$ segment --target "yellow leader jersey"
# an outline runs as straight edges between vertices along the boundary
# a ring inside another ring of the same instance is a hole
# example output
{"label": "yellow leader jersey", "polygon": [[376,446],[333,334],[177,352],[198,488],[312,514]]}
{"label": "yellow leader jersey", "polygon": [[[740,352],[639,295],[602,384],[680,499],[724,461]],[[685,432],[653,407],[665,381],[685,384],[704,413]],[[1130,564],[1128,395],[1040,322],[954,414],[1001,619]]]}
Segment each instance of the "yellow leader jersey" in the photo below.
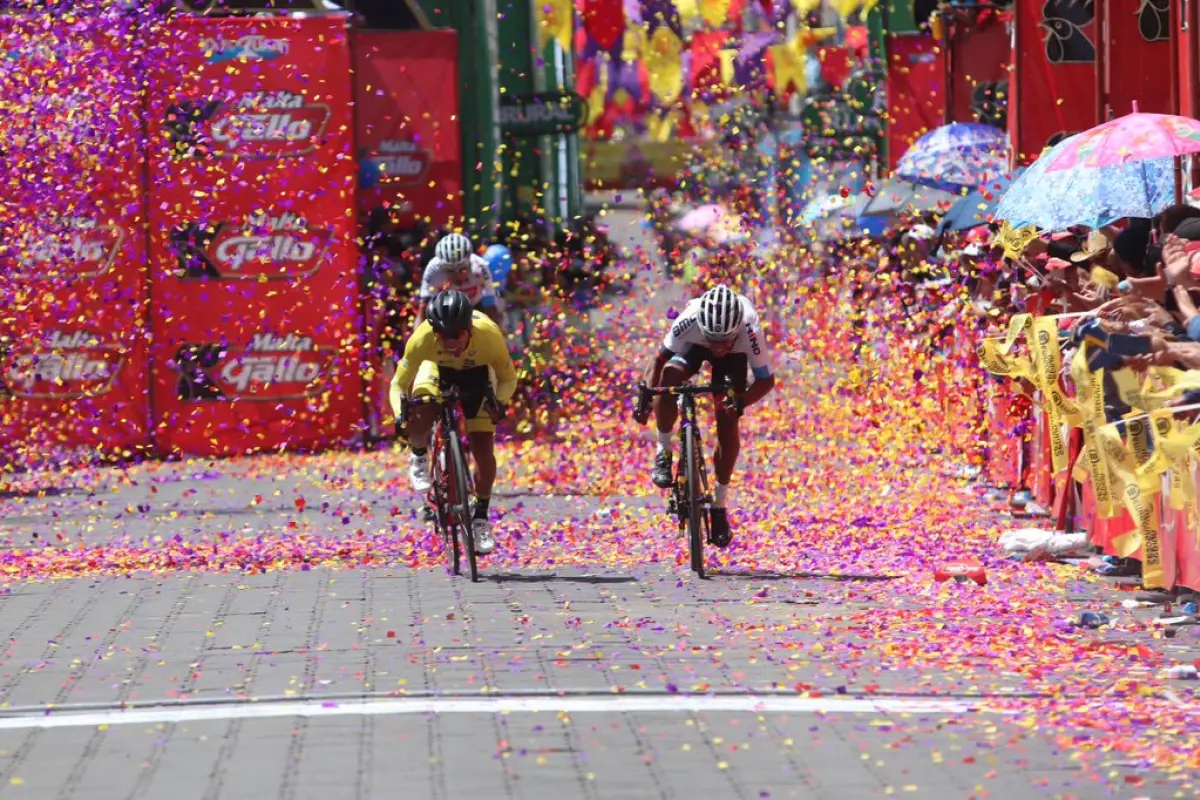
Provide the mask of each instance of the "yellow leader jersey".
{"label": "yellow leader jersey", "polygon": [[431,361],[440,368],[464,370],[485,366],[493,370],[496,377],[495,397],[500,403],[507,403],[514,394],[517,382],[517,375],[502,331],[489,317],[477,311],[473,315],[470,338],[466,347],[460,354],[454,355],[445,351],[442,342],[429,321],[425,321],[415,330],[406,343],[404,354],[392,379],[389,393],[394,407],[398,406],[398,396],[409,396],[421,364]]}

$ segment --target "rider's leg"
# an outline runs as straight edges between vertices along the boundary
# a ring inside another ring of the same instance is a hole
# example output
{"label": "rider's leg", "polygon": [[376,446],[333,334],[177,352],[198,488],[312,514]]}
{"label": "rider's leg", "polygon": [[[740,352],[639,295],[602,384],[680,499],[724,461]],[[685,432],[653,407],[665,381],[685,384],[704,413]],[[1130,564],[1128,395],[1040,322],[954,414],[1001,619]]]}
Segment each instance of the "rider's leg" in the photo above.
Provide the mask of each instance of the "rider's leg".
{"label": "rider's leg", "polygon": [[464,402],[463,410],[467,420],[466,424],[470,448],[475,464],[475,504],[472,516],[472,528],[476,551],[481,554],[491,553],[495,547],[489,519],[490,501],[496,474],[496,463],[494,445],[495,424],[491,420],[489,410],[483,401],[484,392],[490,381],[490,374],[487,367],[469,377],[466,385],[471,393]]}
{"label": "rider's leg", "polygon": [[436,362],[425,361],[419,368],[413,384],[412,398],[423,402],[410,406],[408,423],[409,443],[415,455],[420,455],[426,452],[429,445],[432,428],[437,418],[440,395],[440,379]]}
{"label": "rider's leg", "polygon": [[724,502],[740,451],[740,441],[739,422],[736,411],[728,411],[722,406],[718,406],[716,415],[717,421],[717,443],[714,455],[714,465],[717,482],[716,490],[715,505],[724,507]]}
{"label": "rider's leg", "polygon": [[475,491],[478,500],[483,501],[490,500],[496,476],[496,462],[494,448],[494,433],[490,431],[470,431],[468,435],[472,454],[476,466]]}
{"label": "rider's leg", "polygon": [[439,379],[437,367],[433,362],[426,362],[421,365],[414,381],[412,396],[414,400],[422,400],[433,401],[413,405],[409,411],[408,427],[410,451],[410,479],[414,490],[419,493],[428,492],[431,486],[428,451],[432,429],[437,416],[438,408],[436,401],[440,399]]}
{"label": "rider's leg", "polygon": [[[670,449],[670,436],[678,417],[678,399],[669,395],[661,395],[654,398],[655,402],[655,415],[660,444],[663,440],[663,433],[667,438],[667,449]],[[694,370],[689,370],[687,366],[673,359],[663,369],[661,375],[661,384],[665,387],[680,386],[692,377]]]}
{"label": "rider's leg", "polygon": [[[739,416],[736,410],[726,409],[722,398],[715,397],[717,432],[717,444],[714,455],[714,469],[717,480],[714,503],[718,507],[724,507],[726,497],[740,450]],[[747,373],[748,367],[746,354],[730,353],[713,363],[713,384],[730,388],[740,396],[745,394],[748,384]]]}
{"label": "rider's leg", "polygon": [[414,406],[410,411],[410,417],[408,425],[409,443],[412,450],[418,454],[426,452],[430,442],[432,428],[436,420],[438,412],[438,406],[433,403]]}
{"label": "rider's leg", "polygon": [[[657,448],[651,481],[660,488],[668,488],[672,485],[673,436],[672,432],[678,417],[677,399],[669,395],[655,397],[655,410],[657,430]],[[663,386],[677,386],[686,382],[696,371],[685,364],[673,359],[662,370],[660,381]]]}

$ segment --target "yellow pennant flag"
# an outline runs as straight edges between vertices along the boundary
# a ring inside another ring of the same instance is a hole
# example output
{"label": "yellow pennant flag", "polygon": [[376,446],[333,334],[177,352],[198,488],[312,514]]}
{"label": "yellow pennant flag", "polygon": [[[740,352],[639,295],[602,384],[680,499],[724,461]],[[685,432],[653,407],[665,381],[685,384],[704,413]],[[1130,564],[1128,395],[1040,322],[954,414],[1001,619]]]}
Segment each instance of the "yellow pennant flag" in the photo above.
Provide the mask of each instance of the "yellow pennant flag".
{"label": "yellow pennant flag", "polygon": [[700,12],[704,20],[710,27],[717,28],[724,24],[727,20],[731,3],[731,0],[703,0],[700,4]]}
{"label": "yellow pennant flag", "polygon": [[1068,468],[1067,444],[1062,427],[1067,418],[1063,415],[1061,391],[1057,377],[1061,368],[1061,353],[1058,340],[1058,321],[1051,317],[1040,317],[1033,320],[1030,347],[1034,370],[1035,384],[1042,392],[1050,419],[1049,427],[1052,463],[1055,474]]}
{"label": "yellow pennant flag", "polygon": [[679,97],[683,88],[683,76],[681,56],[682,44],[679,39],[667,25],[661,25],[654,30],[647,44],[644,59],[649,75],[649,83],[651,90],[659,101],[665,105],[672,103]]}
{"label": "yellow pennant flag", "polygon": [[543,48],[552,40],[558,41],[563,50],[571,49],[574,26],[574,5],[572,0],[538,0],[537,5],[539,17],[539,34]]}
{"label": "yellow pennant flag", "polygon": [[805,55],[796,45],[796,41],[794,37],[791,41],[782,44],[774,45],[768,48],[772,57],[773,75],[776,93],[782,93],[790,86],[795,88],[797,92],[802,93],[806,92],[807,86]]}
{"label": "yellow pennant flag", "polygon": [[1101,446],[1096,437],[1097,426],[1104,424],[1105,417],[1104,369],[1088,372],[1084,348],[1079,348],[1073,358],[1070,369],[1072,380],[1079,394],[1079,409],[1082,422],[1084,449],[1081,458],[1077,460],[1076,479],[1082,481],[1084,477],[1090,475],[1098,515],[1103,519],[1111,519],[1117,516],[1118,505],[1114,495],[1113,480]]}

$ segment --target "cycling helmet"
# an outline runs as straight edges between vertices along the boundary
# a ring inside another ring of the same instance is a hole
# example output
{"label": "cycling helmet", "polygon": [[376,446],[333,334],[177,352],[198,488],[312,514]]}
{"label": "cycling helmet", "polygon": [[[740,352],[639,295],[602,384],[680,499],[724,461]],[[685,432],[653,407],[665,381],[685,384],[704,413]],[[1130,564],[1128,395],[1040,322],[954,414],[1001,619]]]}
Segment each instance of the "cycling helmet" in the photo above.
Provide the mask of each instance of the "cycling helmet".
{"label": "cycling helmet", "polygon": [[427,318],[435,330],[442,334],[456,335],[469,328],[472,322],[473,310],[472,304],[466,294],[456,290],[446,290],[440,292],[430,300],[427,309]]}
{"label": "cycling helmet", "polygon": [[444,262],[451,265],[461,265],[469,262],[472,251],[472,244],[468,237],[460,233],[450,233],[441,239],[436,246],[435,255]]}
{"label": "cycling helmet", "polygon": [[702,294],[697,320],[700,331],[707,339],[721,341],[732,339],[739,334],[744,312],[740,297],[726,285],[720,284]]}

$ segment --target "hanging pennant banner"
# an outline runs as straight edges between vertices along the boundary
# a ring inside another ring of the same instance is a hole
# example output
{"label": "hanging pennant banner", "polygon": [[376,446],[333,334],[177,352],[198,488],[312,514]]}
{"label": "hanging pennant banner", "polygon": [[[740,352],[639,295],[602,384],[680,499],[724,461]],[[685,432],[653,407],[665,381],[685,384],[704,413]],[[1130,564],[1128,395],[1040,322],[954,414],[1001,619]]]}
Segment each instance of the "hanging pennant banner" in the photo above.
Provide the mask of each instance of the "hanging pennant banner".
{"label": "hanging pennant banner", "polygon": [[1009,112],[1009,130],[1019,165],[1032,163],[1044,149],[1073,134],[1096,125],[1096,44],[1099,34],[1095,19],[1093,3],[1076,0],[1014,0],[1016,40]]}
{"label": "hanging pennant banner", "polygon": [[1140,112],[1170,114],[1175,112],[1171,81],[1165,78],[1173,68],[1170,41],[1170,16],[1167,3],[1144,0],[1096,0],[1109,35],[1103,39],[1102,67],[1099,84],[1107,118],[1119,117],[1132,112],[1135,101]]}
{"label": "hanging pennant banner", "polygon": [[889,169],[893,169],[911,144],[923,134],[941,125],[944,117],[945,85],[942,59],[933,37],[922,34],[910,35],[888,35],[887,40],[887,87],[888,119],[887,134]]}
{"label": "hanging pennant banner", "polygon": [[951,73],[950,91],[952,99],[950,111],[952,121],[990,124],[1002,129],[1006,128],[1009,87],[1009,66],[1011,59],[1011,38],[1008,26],[989,11],[985,19],[977,24],[955,26],[949,42]]}

